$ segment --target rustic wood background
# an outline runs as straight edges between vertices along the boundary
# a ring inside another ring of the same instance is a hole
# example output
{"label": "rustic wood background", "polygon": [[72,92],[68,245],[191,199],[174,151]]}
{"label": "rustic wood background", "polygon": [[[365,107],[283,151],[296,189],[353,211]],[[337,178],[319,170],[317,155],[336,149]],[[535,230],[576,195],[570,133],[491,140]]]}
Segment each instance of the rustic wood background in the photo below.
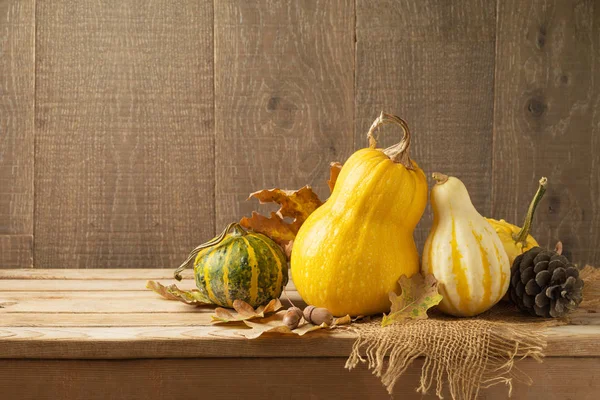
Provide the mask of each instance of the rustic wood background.
{"label": "rustic wood background", "polygon": [[[266,187],[298,188],[309,182],[325,199],[329,161],[343,161],[355,150],[365,145],[366,129],[382,109],[406,118],[414,134],[413,158],[429,173],[438,170],[460,177],[469,189],[474,203],[482,214],[520,224],[540,176],[548,176],[551,185],[538,213],[533,233],[547,247],[560,238],[576,263],[600,263],[600,1],[586,0],[386,0],[259,1],[207,0],[148,1],[138,0],[0,0],[0,267],[77,268],[176,267],[190,249],[258,206],[245,200],[249,192]],[[422,246],[431,218],[429,209],[414,236]],[[390,127],[383,142],[390,145],[399,135]]]}

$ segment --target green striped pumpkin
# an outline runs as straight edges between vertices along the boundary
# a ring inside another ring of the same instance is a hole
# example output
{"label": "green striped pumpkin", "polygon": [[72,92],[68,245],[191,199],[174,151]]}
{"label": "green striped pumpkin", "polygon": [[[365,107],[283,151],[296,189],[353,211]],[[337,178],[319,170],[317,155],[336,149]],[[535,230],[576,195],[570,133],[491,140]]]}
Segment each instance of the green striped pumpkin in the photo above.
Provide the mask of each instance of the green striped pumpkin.
{"label": "green striped pumpkin", "polygon": [[286,257],[279,246],[269,238],[261,234],[244,230],[238,223],[233,223],[226,228],[221,235],[206,243],[197,247],[175,273],[175,277],[180,279],[179,272],[188,266],[194,260],[194,273],[197,287],[202,294],[215,304],[225,307],[232,307],[234,300],[242,300],[254,307],[264,304],[272,299],[279,298],[284,287],[288,281],[288,273]]}

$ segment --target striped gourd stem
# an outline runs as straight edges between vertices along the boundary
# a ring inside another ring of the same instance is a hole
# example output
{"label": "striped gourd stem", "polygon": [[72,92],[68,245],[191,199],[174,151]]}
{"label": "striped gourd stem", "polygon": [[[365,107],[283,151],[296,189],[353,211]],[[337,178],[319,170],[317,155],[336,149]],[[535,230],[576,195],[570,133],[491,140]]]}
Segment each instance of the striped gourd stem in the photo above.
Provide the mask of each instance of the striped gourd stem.
{"label": "striped gourd stem", "polygon": [[220,235],[213,239],[196,247],[196,248],[192,250],[185,261],[178,267],[174,273],[174,276],[176,280],[180,281],[182,278],[180,274],[181,272],[192,264],[200,251],[209,247],[215,246],[224,240],[225,238],[230,232],[232,230],[239,235],[245,235],[246,231],[237,223],[230,223]]}

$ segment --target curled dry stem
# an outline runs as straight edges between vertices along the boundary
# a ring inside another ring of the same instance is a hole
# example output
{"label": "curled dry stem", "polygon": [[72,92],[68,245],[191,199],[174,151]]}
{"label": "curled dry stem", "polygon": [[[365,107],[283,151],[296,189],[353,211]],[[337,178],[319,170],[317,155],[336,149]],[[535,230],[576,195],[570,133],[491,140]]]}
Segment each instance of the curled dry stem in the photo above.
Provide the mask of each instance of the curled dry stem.
{"label": "curled dry stem", "polygon": [[397,116],[381,112],[380,116],[374,121],[367,134],[369,145],[370,148],[375,149],[377,145],[377,141],[375,137],[375,132],[381,125],[388,124],[394,124],[400,126],[403,131],[403,136],[400,142],[383,150],[383,151],[393,162],[401,164],[408,169],[414,170],[414,167],[409,155],[411,136],[407,123]]}
{"label": "curled dry stem", "polygon": [[190,266],[194,261],[199,252],[204,249],[215,245],[221,242],[230,231],[233,230],[238,234],[245,234],[244,229],[237,223],[230,223],[220,235],[213,239],[196,247],[195,249],[191,251],[186,260],[178,267],[174,273],[174,278],[180,282],[182,278],[180,274],[183,270]]}

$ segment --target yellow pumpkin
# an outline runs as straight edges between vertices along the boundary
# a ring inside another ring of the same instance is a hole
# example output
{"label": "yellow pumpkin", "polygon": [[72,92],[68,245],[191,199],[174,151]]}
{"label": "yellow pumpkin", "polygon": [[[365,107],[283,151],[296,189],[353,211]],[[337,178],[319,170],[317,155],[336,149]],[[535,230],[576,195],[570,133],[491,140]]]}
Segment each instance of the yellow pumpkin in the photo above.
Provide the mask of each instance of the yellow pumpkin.
{"label": "yellow pumpkin", "polygon": [[[427,184],[425,174],[409,156],[410,133],[405,122],[398,117],[383,113],[374,122],[368,133],[369,147],[356,152],[347,160],[340,173],[330,199],[305,220],[295,239],[291,259],[291,273],[298,292],[308,304],[326,308],[334,315],[369,315],[388,311],[390,306],[388,293],[396,289],[398,279],[402,274],[410,276],[419,271],[419,257],[413,238],[413,230],[423,214],[427,200]],[[388,123],[398,124],[405,132],[401,142],[384,150],[376,148],[377,142],[373,134],[379,126]]]}
{"label": "yellow pumpkin", "polygon": [[534,197],[531,202],[522,228],[507,222],[503,219],[497,220],[490,218],[487,219],[498,234],[502,242],[509,259],[511,266],[517,256],[532,248],[539,246],[537,242],[529,233],[536,208],[543,196],[545,192],[547,184],[547,178],[542,177],[539,182],[539,187]]}
{"label": "yellow pumpkin", "polygon": [[434,222],[424,248],[423,255],[422,270],[424,274],[432,273],[439,282],[439,290],[443,297],[442,301],[438,306],[443,312],[455,316],[474,316],[489,309],[503,297],[509,287],[510,266],[508,258],[498,235],[484,217],[479,214],[471,202],[467,189],[459,179],[434,172],[433,176],[437,182],[431,190],[431,202],[434,215]]}

